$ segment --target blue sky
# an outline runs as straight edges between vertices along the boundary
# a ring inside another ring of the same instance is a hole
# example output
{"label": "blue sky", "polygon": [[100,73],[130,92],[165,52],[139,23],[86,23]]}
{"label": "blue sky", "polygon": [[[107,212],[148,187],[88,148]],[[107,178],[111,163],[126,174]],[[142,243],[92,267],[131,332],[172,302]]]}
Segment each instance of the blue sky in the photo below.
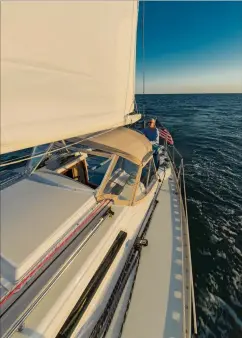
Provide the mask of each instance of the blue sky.
{"label": "blue sky", "polygon": [[[145,1],[145,61],[146,93],[205,93],[236,92],[242,93],[242,2],[222,1]],[[143,4],[140,0],[137,46],[136,81],[136,93],[142,93],[142,16]]]}

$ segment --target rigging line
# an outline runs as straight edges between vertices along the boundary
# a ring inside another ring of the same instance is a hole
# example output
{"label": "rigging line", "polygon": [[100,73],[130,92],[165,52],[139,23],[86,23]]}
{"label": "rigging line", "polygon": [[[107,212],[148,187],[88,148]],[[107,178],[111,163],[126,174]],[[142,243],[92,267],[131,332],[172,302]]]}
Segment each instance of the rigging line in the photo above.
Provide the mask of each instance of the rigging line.
{"label": "rigging line", "polygon": [[101,133],[90,136],[84,139],[82,139],[69,145],[67,145],[57,149],[54,149],[51,151],[44,152],[36,155],[27,157],[21,158],[17,160],[8,162],[4,162],[0,164],[0,167],[3,167],[19,163],[39,157],[45,155],[60,151],[61,150],[66,149],[73,146],[74,145],[79,144],[83,142],[96,136],[100,136],[115,129],[116,127],[111,128],[113,129],[109,129]]}
{"label": "rigging line", "polygon": [[143,60],[142,58],[143,74],[143,118],[145,115],[145,100],[144,96],[145,92],[145,38],[144,33],[145,15],[145,1],[143,0],[142,13],[143,14],[142,17],[142,54]]}

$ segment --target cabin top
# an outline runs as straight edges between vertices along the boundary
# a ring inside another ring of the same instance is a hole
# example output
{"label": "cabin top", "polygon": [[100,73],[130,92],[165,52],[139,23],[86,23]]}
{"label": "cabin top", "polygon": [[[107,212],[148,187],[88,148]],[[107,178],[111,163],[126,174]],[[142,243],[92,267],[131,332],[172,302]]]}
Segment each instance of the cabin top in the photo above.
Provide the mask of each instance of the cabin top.
{"label": "cabin top", "polygon": [[[96,203],[94,196],[94,190],[80,182],[81,176],[83,174],[78,166],[83,165],[80,159],[74,166],[73,162],[60,167],[53,172],[45,167],[40,169],[29,176],[1,191],[1,277],[13,283],[22,278],[32,265],[34,265],[44,254],[48,250]],[[79,178],[79,182],[75,181],[74,174]],[[57,173],[59,170],[61,174]]]}

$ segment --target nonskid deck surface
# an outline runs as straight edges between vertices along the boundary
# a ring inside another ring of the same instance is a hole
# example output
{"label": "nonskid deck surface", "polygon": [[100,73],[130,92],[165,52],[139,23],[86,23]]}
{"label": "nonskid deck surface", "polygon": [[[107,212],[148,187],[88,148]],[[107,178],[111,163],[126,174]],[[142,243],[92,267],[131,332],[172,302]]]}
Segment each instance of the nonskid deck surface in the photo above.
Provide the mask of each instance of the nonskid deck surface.
{"label": "nonskid deck surface", "polygon": [[157,199],[159,202],[152,217],[146,237],[149,242],[149,246],[143,249],[129,308],[127,314],[122,333],[122,338],[146,338],[148,337],[181,338],[183,329],[183,308],[182,291],[183,287],[182,274],[182,254],[181,239],[180,216],[179,203],[175,191],[174,181],[170,179],[166,178]]}

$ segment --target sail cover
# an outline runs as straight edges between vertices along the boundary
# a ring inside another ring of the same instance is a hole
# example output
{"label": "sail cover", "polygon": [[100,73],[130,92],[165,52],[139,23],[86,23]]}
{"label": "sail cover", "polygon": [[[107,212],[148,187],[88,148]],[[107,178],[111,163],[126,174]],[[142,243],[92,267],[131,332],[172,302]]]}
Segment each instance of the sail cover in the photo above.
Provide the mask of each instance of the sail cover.
{"label": "sail cover", "polygon": [[128,114],[133,111],[135,65],[135,56],[138,0],[113,0],[99,1],[20,1],[2,2],[1,7],[1,152],[5,153],[37,145],[124,125],[129,122]]}

